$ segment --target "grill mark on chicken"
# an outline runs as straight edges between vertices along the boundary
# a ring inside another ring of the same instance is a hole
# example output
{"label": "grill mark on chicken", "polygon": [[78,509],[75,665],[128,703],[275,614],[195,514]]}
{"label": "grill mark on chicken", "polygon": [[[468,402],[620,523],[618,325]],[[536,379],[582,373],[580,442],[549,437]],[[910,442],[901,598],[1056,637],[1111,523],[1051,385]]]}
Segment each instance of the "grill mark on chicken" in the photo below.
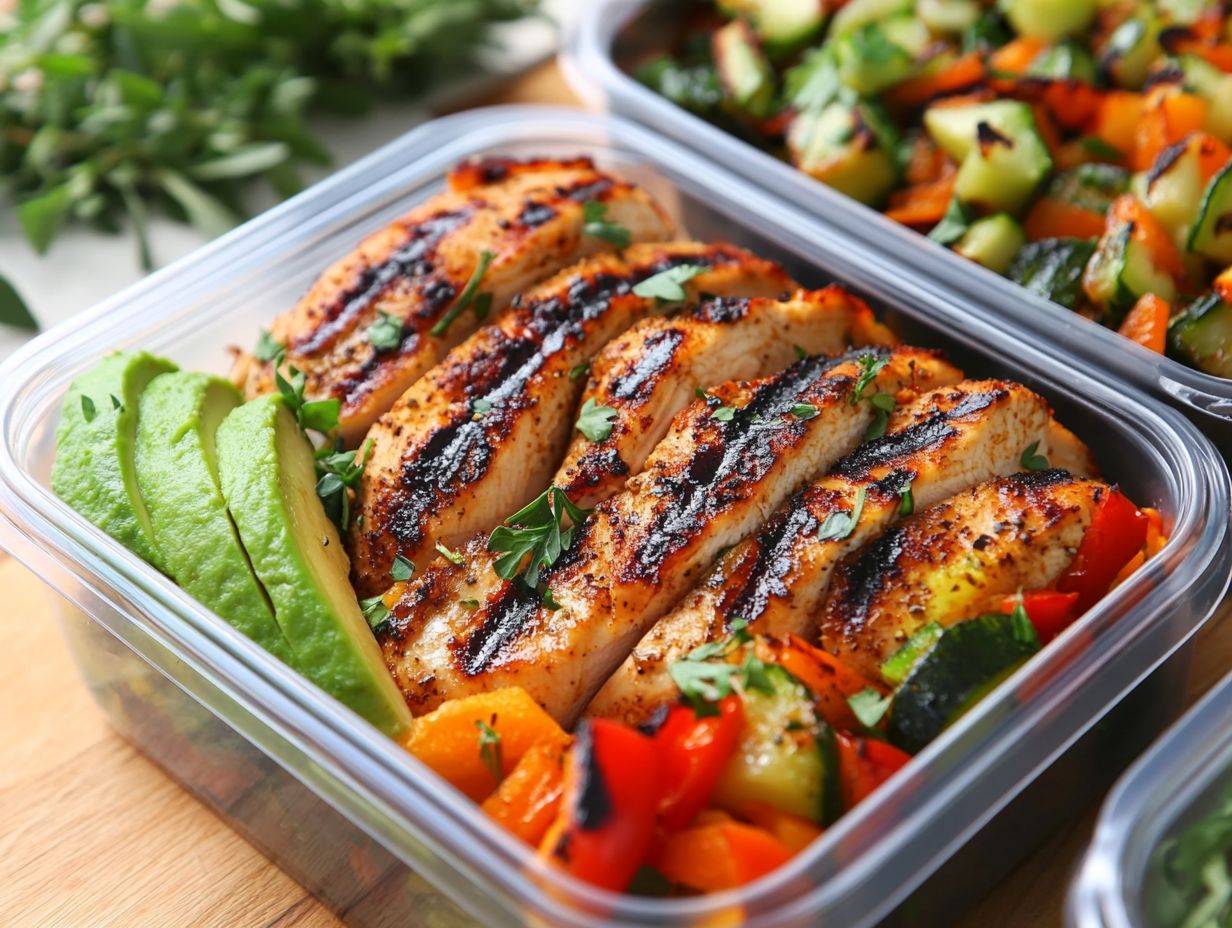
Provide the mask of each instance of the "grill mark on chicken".
{"label": "grill mark on chicken", "polygon": [[684,332],[676,327],[654,333],[646,340],[644,353],[638,357],[632,370],[614,380],[612,386],[612,396],[639,405],[648,399],[656,375],[664,371],[673,359],[676,350],[684,340]]}
{"label": "grill mark on chicken", "polygon": [[483,624],[479,630],[458,643],[456,651],[462,672],[470,676],[475,676],[491,665],[501,651],[515,638],[527,632],[534,626],[541,606],[539,594],[522,583],[510,581],[493,605],[484,609]]}

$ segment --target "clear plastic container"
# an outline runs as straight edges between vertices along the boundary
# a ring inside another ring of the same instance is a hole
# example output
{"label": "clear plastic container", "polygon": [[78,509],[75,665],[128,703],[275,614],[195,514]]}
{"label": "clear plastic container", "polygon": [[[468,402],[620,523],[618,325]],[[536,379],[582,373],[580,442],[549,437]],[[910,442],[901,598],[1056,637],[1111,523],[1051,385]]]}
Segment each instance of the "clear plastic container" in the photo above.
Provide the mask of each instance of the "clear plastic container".
{"label": "clear plastic container", "polygon": [[593,104],[645,125],[717,161],[771,193],[805,210],[814,223],[837,227],[917,273],[934,279],[1038,337],[1153,393],[1186,412],[1227,453],[1232,453],[1232,380],[1212,376],[1155,353],[964,258],[870,208],[835,191],[770,154],[684,110],[633,79],[624,68],[666,48],[672,36],[677,35],[682,10],[695,5],[695,0],[592,0],[574,22],[562,53],[566,73],[577,91]]}
{"label": "clear plastic container", "polygon": [[1148,915],[1151,905],[1149,876],[1158,848],[1220,802],[1232,787],[1232,674],[1225,678],[1165,734],[1123,777],[1104,805],[1094,837],[1069,896],[1066,913],[1068,928],[1154,928]]}
{"label": "clear plastic container", "polygon": [[[1047,350],[834,232],[810,225],[801,212],[758,193],[734,175],[633,124],[552,109],[512,108],[470,112],[432,123],[28,346],[0,368],[0,542],[68,601],[63,624],[86,681],[118,728],[291,874],[355,925],[512,924],[670,926],[712,924],[867,926],[896,913],[907,923],[949,922],[964,901],[980,894],[1063,818],[1114,777],[1179,708],[1190,639],[1220,599],[1232,574],[1227,470],[1213,447],[1181,416],[1126,385],[1099,378],[1055,349]],[[786,262],[805,284],[839,280],[867,298],[905,339],[944,349],[971,374],[1011,376],[1048,395],[1060,418],[1090,443],[1106,471],[1136,500],[1160,508],[1171,538],[1165,550],[923,752],[907,770],[787,866],[740,891],[690,899],[656,900],[616,896],[576,883],[536,861],[532,852],[491,824],[479,809],[366,723],[281,665],[57,500],[47,487],[57,407],[69,381],[109,349],[146,347],[194,368],[224,370],[228,343],[250,343],[258,327],[294,301],[320,270],[364,236],[442,187],[446,169],[461,158],[490,154],[584,154],[647,185],[699,237],[729,239]]]}

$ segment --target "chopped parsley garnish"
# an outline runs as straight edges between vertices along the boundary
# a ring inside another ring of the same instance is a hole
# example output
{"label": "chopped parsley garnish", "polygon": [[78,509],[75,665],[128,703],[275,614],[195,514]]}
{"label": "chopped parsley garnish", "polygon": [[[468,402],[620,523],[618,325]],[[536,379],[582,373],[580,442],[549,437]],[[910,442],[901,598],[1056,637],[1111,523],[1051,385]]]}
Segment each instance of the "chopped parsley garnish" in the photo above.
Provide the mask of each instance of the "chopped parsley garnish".
{"label": "chopped parsley garnish", "polygon": [[865,391],[880,372],[889,362],[889,357],[878,357],[872,354],[866,354],[859,357],[857,362],[860,372],[849,401],[850,405],[855,406],[863,399]]}
{"label": "chopped parsley garnish", "polygon": [[647,299],[653,298],[661,302],[681,302],[688,296],[682,285],[707,270],[705,266],[700,265],[682,264],[665,270],[643,280],[633,287],[633,293],[637,296]]}
{"label": "chopped parsley garnish", "polygon": [[899,509],[899,515],[904,518],[913,514],[915,505],[911,483],[909,482],[900,491],[900,495],[901,501]]}
{"label": "chopped parsley garnish", "polygon": [[885,433],[890,414],[894,411],[895,405],[894,399],[891,395],[883,393],[877,393],[867,399],[874,412],[874,417],[865,434],[865,440],[871,440],[881,437]]}
{"label": "chopped parsley garnish", "polygon": [[462,565],[465,559],[462,553],[456,550],[452,550],[439,541],[435,545],[435,550],[439,553],[454,565]]}
{"label": "chopped parsley garnish", "polygon": [[540,592],[541,605],[545,608],[551,611],[555,611],[562,607],[555,598],[551,589],[545,586]]}
{"label": "chopped parsley garnish", "polygon": [[478,599],[464,599],[459,601],[459,604],[463,607],[469,610],[473,610],[479,608],[479,603]]}
{"label": "chopped parsley garnish", "polygon": [[261,362],[269,362],[274,360],[285,351],[285,347],[273,338],[269,331],[261,328],[257,344],[254,350],[254,357]]}
{"label": "chopped parsley garnish", "polygon": [[475,727],[479,730],[478,745],[480,758],[485,767],[491,772],[499,784],[503,779],[502,750],[501,735],[492,727],[496,721],[496,716],[492,715],[490,723],[475,719]]}
{"label": "chopped parsley garnish", "polygon": [[111,393],[110,397],[114,409],[118,412],[124,412],[124,406],[121,400],[115,395]]}
{"label": "chopped parsley garnish", "polygon": [[797,344],[793,344],[793,351],[797,360],[802,360],[808,356],[808,354],[804,348]]}
{"label": "chopped parsley garnish", "polygon": [[328,446],[317,451],[315,455],[316,472],[318,476],[316,491],[328,516],[340,532],[347,532],[350,522],[352,495],[372,454],[373,442],[369,439],[363,446],[363,457],[357,462],[357,451],[342,451],[337,443],[332,449]]}
{"label": "chopped parsley garnish", "polygon": [[854,530],[861,516],[865,501],[866,487],[861,486],[857,492],[854,507],[850,512],[831,512],[818,530],[817,538],[821,541],[840,540],[849,536]]}
{"label": "chopped parsley garnish", "polygon": [[473,420],[477,420],[481,418],[494,407],[490,400],[479,398],[472,401],[470,405]]}
{"label": "chopped parsley garnish", "polygon": [[1049,462],[1046,456],[1038,453],[1039,440],[1026,447],[1020,458],[1020,465],[1025,469],[1031,471],[1039,471],[1049,468]]}
{"label": "chopped parsley garnish", "polygon": [[588,398],[583,405],[576,423],[576,428],[589,440],[593,442],[603,441],[609,437],[613,429],[613,424],[617,414],[617,410],[611,407],[599,404],[592,398]]}
{"label": "chopped parsley garnish", "polygon": [[484,250],[480,255],[475,269],[460,295],[443,317],[432,328],[429,333],[436,338],[445,334],[454,321],[475,302],[477,318],[483,319],[491,307],[491,294],[485,294],[486,300],[476,300],[478,292],[488,268],[495,256],[491,251]]}
{"label": "chopped parsley garnish", "polygon": [[815,405],[807,403],[797,403],[792,406],[789,414],[798,419],[805,420],[810,419],[818,415],[818,409]]}
{"label": "chopped parsley garnish", "polygon": [[384,593],[360,601],[361,610],[370,627],[375,630],[390,617],[391,612],[384,602]]}
{"label": "chopped parsley garnish", "polygon": [[766,666],[750,646],[741,663],[732,663],[729,658],[753,641],[747,630],[747,621],[735,618],[731,623],[731,634],[726,638],[699,646],[669,666],[669,673],[682,695],[693,706],[696,716],[716,715],[718,711],[714,704],[733,692],[737,685],[743,690],[757,690],[772,694],[773,688],[766,671]]}
{"label": "chopped parsley garnish", "polygon": [[[494,563],[494,570],[502,579],[511,580],[520,575],[522,581],[533,590],[538,587],[541,569],[551,566],[572,543],[575,527],[586,519],[591,510],[578,507],[571,502],[567,494],[558,487],[551,486],[525,507],[506,519],[504,524],[493,530],[488,540],[488,550],[502,554]],[[568,529],[563,528],[563,521],[566,514],[572,523]]]}
{"label": "chopped parsley garnish", "polygon": [[590,365],[587,363],[580,363],[574,367],[569,371],[568,378],[572,381],[587,376],[590,370]]}
{"label": "chopped parsley garnish", "polygon": [[892,694],[883,696],[879,691],[871,687],[866,688],[848,697],[847,701],[854,715],[866,729],[875,729],[879,724],[893,701]]}
{"label": "chopped parsley garnish", "polygon": [[82,415],[86,422],[93,422],[97,412],[96,407],[93,401],[90,397],[83,394],[80,398]]}
{"label": "chopped parsley garnish", "polygon": [[302,429],[329,433],[338,428],[341,402],[337,397],[326,400],[306,400],[304,394],[306,380],[304,374],[289,364],[287,368],[288,376],[284,377],[278,364],[275,368],[275,382],[289,409],[295,416]]}
{"label": "chopped parsley garnish", "polygon": [[414,572],[415,568],[414,563],[400,554],[396,555],[392,566],[390,570],[390,576],[396,582],[403,582],[410,579]]}
{"label": "chopped parsley garnish", "polygon": [[618,249],[627,248],[631,242],[631,233],[627,228],[606,220],[607,204],[597,201],[588,201],[583,204],[584,235],[604,240]]}
{"label": "chopped parsley garnish", "polygon": [[974,220],[975,216],[971,209],[956,198],[953,198],[941,220],[933,228],[928,234],[928,238],[943,245],[951,244],[964,236]]}
{"label": "chopped parsley garnish", "polygon": [[710,418],[723,422],[727,422],[732,420],[736,411],[735,407],[727,406],[720,406],[711,412]]}
{"label": "chopped parsley garnish", "polygon": [[377,352],[396,350],[401,345],[403,334],[403,320],[399,317],[383,311],[378,310],[379,317],[378,321],[369,326],[366,331],[367,338]]}

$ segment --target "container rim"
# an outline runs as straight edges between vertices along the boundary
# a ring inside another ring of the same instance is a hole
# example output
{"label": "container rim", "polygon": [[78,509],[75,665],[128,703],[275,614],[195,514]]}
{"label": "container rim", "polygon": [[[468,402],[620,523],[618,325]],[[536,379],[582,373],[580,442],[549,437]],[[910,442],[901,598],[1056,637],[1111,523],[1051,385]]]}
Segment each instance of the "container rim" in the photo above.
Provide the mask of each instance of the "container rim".
{"label": "container rim", "polygon": [[[655,124],[686,123],[698,150],[722,151],[735,156],[724,163],[772,197],[784,197],[766,178],[799,188],[794,192],[815,198],[826,215],[809,210],[809,222],[837,225],[870,247],[893,250],[895,259],[932,278],[947,274],[949,284],[975,303],[997,307],[995,312],[1011,318],[1018,326],[1046,336],[1058,345],[1083,346],[1085,356],[1097,359],[1113,375],[1130,382],[1145,381],[1166,395],[1213,418],[1232,422],[1232,378],[1218,377],[1160,355],[1016,283],[885,217],[879,212],[801,174],[797,169],[683,109],[642,85],[616,65],[612,51],[618,33],[656,0],[594,0],[570,23],[564,35],[559,59],[571,88],[595,109],[622,97],[635,108],[637,122]],[[742,158],[753,162],[743,171],[738,163]]]}
{"label": "container rim", "polygon": [[[411,166],[454,160],[457,152],[526,140],[528,125],[539,135],[560,134],[582,147],[613,139],[679,186],[685,180],[720,201],[742,184],[738,177],[631,123],[547,107],[503,107],[458,114],[426,124],[290,201],[28,344],[0,367],[0,381],[11,387],[0,401],[0,512],[71,577],[110,602],[141,629],[387,818],[390,828],[428,837],[445,864],[501,894],[501,902],[567,924],[663,924],[665,919],[711,918],[738,905],[759,924],[776,924],[832,903],[884,871],[930,828],[944,809],[960,802],[968,783],[1005,759],[1014,746],[1006,727],[1030,728],[1056,712],[1116,655],[1141,652],[1161,614],[1196,584],[1228,585],[1227,518],[1211,518],[1229,510],[1227,468],[1206,439],[1184,418],[1129,387],[1104,382],[1029,343],[1014,342],[1015,359],[1028,370],[1066,379],[1108,415],[1134,416],[1136,429],[1154,437],[1158,468],[1171,478],[1179,509],[1165,550],[921,754],[912,774],[899,776],[788,865],[743,889],[693,899],[649,900],[600,891],[553,870],[483,816],[481,810],[391,741],[245,638],[59,501],[22,466],[17,450],[24,422],[55,369],[97,356],[108,335],[139,318],[164,293],[207,284],[213,274],[255,261],[293,227],[308,203],[316,212],[343,208],[372,184]],[[796,247],[841,250],[852,265],[875,277],[902,272],[876,256],[852,251],[852,240],[828,231],[790,232],[806,218],[793,208],[768,200],[738,206],[771,220]],[[869,921],[887,912],[1014,795],[1012,791],[920,854],[926,865],[909,868],[880,895]],[[961,325],[987,346],[1006,345],[1005,329],[927,283],[903,282],[912,299],[945,321]],[[1102,715],[1110,701],[1019,778],[1011,785],[1020,788]],[[894,807],[910,807],[889,833],[868,839],[877,821]],[[824,859],[834,872],[814,886],[809,877]],[[947,782],[927,784],[926,772],[945,767]],[[1157,652],[1134,683],[1169,656]],[[1097,637],[1101,648],[1086,647],[1080,635]],[[973,760],[969,741],[985,747]],[[1032,698],[1015,708],[1020,692]]]}

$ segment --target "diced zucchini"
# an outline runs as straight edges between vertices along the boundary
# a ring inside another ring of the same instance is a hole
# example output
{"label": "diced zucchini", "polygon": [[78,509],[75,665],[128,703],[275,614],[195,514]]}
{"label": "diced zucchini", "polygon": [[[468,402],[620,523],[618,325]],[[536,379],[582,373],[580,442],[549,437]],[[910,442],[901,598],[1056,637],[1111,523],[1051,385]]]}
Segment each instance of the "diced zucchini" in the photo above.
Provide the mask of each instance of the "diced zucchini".
{"label": "diced zucchini", "polygon": [[901,648],[883,662],[880,668],[882,678],[888,685],[897,686],[904,681],[920,658],[930,650],[943,631],[943,626],[936,622],[931,622],[914,633]]}
{"label": "diced zucchini", "polygon": [[837,757],[833,731],[816,713],[812,693],[781,666],[770,664],[764,669],[770,692],[750,687],[742,694],[745,722],[739,745],[720,777],[713,800],[720,807],[736,812],[750,802],[763,802],[775,808],[824,825],[834,820],[841,810],[837,770]]}
{"label": "diced zucchini", "polygon": [[915,15],[900,15],[887,20],[880,25],[889,41],[908,52],[915,59],[919,59],[934,43],[926,25]]}
{"label": "diced zucchini", "polygon": [[1095,249],[1094,240],[1071,238],[1052,238],[1029,243],[1022,248],[1011,263],[1006,273],[1009,278],[1028,290],[1069,308],[1077,308],[1083,300],[1082,282],[1084,270]]}
{"label": "diced zucchini", "polygon": [[1002,211],[1017,215],[1053,167],[1047,147],[1040,136],[1030,106],[1019,101],[997,101],[962,107],[934,106],[925,113],[924,123],[935,142],[961,164],[955,186],[955,195],[964,202],[974,204],[988,212]]}
{"label": "diced zucchini", "polygon": [[758,35],[772,53],[785,53],[806,44],[821,31],[826,19],[825,9],[821,0],[722,0],[720,7],[727,15],[745,17],[752,23]]}
{"label": "diced zucchini", "polygon": [[1093,20],[1097,10],[1097,0],[1009,0],[1002,5],[1010,22],[1019,35],[1043,40],[1051,44],[1069,36],[1083,32]]}
{"label": "diced zucchini", "polygon": [[1087,163],[1059,173],[1048,184],[1045,194],[1048,198],[1069,203],[1086,210],[1106,214],[1113,200],[1128,189],[1130,175],[1124,168],[1109,164]]}
{"label": "diced zucchini", "polygon": [[1133,224],[1123,223],[1109,229],[1101,239],[1084,275],[1084,291],[1093,303],[1104,312],[1104,322],[1112,326],[1118,326],[1139,298],[1145,294],[1151,293],[1171,302],[1176,296],[1175,282],[1169,273],[1155,267],[1153,259],[1146,246],[1133,237]]}
{"label": "diced zucchini", "polygon": [[775,82],[773,70],[749,25],[743,20],[732,20],[713,34],[713,53],[724,96],[729,107],[739,113],[759,119],[768,117],[774,105]]}
{"label": "diced zucchini", "polygon": [[1097,66],[1094,58],[1086,47],[1072,41],[1067,41],[1045,48],[1031,63],[1027,72],[1028,76],[1060,80],[1076,80],[1093,84],[1097,81]]}
{"label": "diced zucchini", "polygon": [[920,751],[1041,648],[1034,628],[1024,615],[984,615],[946,628],[929,651],[918,662],[896,692],[888,723],[887,734],[891,742],[912,754]]}
{"label": "diced zucchini", "polygon": [[981,16],[981,6],[974,0],[917,0],[916,14],[920,19],[932,32],[940,34],[958,34],[975,26]]}
{"label": "diced zucchini", "polygon": [[1178,62],[1183,72],[1185,83],[1207,102],[1206,130],[1227,143],[1232,143],[1232,74],[1225,73],[1197,55],[1185,54],[1179,57]]}
{"label": "diced zucchini", "polygon": [[1201,176],[1201,159],[1202,139],[1197,135],[1164,149],[1143,178],[1141,199],[1177,243],[1184,247],[1203,200],[1203,186]]}
{"label": "diced zucchini", "polygon": [[1204,192],[1188,242],[1189,250],[1225,265],[1232,262],[1232,161],[1211,179]]}
{"label": "diced zucchini", "polygon": [[1210,292],[1202,296],[1170,321],[1168,335],[1168,351],[1171,356],[1190,366],[1216,376],[1232,378],[1232,305],[1222,300],[1216,292]]}
{"label": "diced zucchini", "polygon": [[870,23],[883,22],[893,16],[913,13],[914,0],[849,0],[834,15],[828,33],[831,40]]}
{"label": "diced zucchini", "polygon": [[868,122],[869,110],[836,100],[819,111],[804,110],[794,118],[787,132],[787,141],[794,165],[813,177],[862,202],[873,205],[881,202],[897,181],[897,169],[891,149]]}
{"label": "diced zucchini", "polygon": [[705,116],[712,116],[719,111],[723,98],[723,91],[715,67],[711,64],[687,65],[669,56],[665,56],[647,63],[634,72],[635,79],[684,109]]}
{"label": "diced zucchini", "polygon": [[833,47],[826,45],[806,53],[798,64],[787,70],[784,76],[784,95],[790,106],[800,111],[819,111],[836,99],[841,88]]}
{"label": "diced zucchini", "polygon": [[1158,40],[1161,29],[1159,21],[1147,12],[1127,20],[1117,27],[1109,37],[1101,51],[1100,62],[1103,69],[1117,86],[1131,90],[1138,90],[1143,86],[1151,65],[1163,53]]}
{"label": "diced zucchini", "polygon": [[975,221],[953,247],[956,252],[998,273],[1004,273],[1026,241],[1026,236],[1020,224],[1004,212]]}
{"label": "diced zucchini", "polygon": [[[913,73],[918,52],[891,37],[891,26],[904,20],[922,30],[924,43],[928,41],[927,31],[920,22],[912,17],[900,18],[884,24],[870,23],[840,37],[833,44],[839,75],[843,83],[862,96],[870,96],[901,81]],[[905,35],[907,41],[915,43],[920,36]]]}

